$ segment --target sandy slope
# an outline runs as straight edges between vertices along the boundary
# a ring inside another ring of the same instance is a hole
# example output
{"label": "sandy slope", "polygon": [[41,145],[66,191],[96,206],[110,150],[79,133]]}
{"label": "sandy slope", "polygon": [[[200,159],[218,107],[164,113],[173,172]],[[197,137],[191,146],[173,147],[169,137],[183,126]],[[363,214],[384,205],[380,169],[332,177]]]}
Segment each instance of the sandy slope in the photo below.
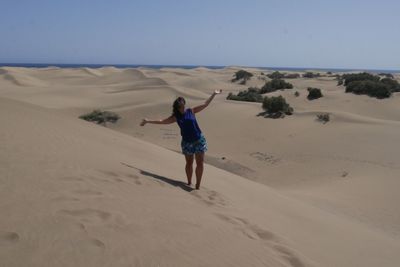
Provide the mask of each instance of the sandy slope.
{"label": "sandy slope", "polygon": [[[400,233],[399,197],[397,193],[400,164],[397,156],[399,148],[399,95],[383,101],[347,94],[330,78],[291,80],[301,95],[296,99],[291,91],[281,92],[295,108],[295,115],[277,121],[256,116],[261,110],[259,104],[225,101],[227,91],[235,92],[247,87],[229,82],[235,69],[211,70],[200,68],[192,70],[172,69],[50,69],[0,68],[0,120],[3,126],[1,131],[0,178],[1,213],[3,218],[0,222],[0,262],[7,266],[130,266],[395,266],[399,265]],[[169,115],[172,100],[178,95],[184,95],[191,106],[202,102],[214,88],[224,88],[225,93],[197,117],[209,143],[208,163],[218,167],[206,166],[204,188],[198,192],[184,186],[183,157],[174,151],[179,150],[179,132],[176,125],[138,127],[141,117],[161,117]],[[77,116],[94,108],[107,108],[120,113],[123,119],[109,129],[78,120]],[[311,102],[305,99],[307,86],[322,87],[325,98]],[[318,112],[331,112],[331,122],[324,125],[314,120]],[[264,82],[254,77],[249,85],[260,86]]]}

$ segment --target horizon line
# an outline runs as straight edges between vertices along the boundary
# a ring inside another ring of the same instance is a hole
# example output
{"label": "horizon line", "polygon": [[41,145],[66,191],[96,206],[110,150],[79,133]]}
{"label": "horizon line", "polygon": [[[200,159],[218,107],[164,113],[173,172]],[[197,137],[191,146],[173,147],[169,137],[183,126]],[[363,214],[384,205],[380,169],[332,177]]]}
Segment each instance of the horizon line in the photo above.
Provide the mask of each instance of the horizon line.
{"label": "horizon line", "polygon": [[73,66],[80,67],[89,66],[104,67],[108,66],[133,67],[183,67],[195,68],[197,67],[220,68],[238,67],[245,68],[253,68],[275,70],[321,70],[354,71],[383,71],[400,72],[400,69],[371,68],[359,68],[337,67],[293,67],[271,66],[259,66],[237,65],[212,65],[200,64],[196,65],[192,64],[139,64],[117,63],[42,63],[28,62],[20,63],[4,62],[0,62],[0,67],[4,67],[9,66],[13,67],[18,65],[22,67],[24,65],[28,67],[33,67],[38,66],[42,67],[61,66]]}

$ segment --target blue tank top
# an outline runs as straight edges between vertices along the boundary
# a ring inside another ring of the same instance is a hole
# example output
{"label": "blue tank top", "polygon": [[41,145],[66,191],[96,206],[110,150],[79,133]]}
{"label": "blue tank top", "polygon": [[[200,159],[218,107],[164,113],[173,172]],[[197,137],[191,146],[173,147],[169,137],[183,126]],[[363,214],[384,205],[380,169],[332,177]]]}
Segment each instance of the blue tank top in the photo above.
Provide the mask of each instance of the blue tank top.
{"label": "blue tank top", "polygon": [[196,118],[194,114],[191,109],[186,109],[183,115],[178,118],[176,118],[176,120],[181,130],[181,135],[183,140],[187,142],[193,142],[199,140],[201,136],[201,131],[196,120]]}

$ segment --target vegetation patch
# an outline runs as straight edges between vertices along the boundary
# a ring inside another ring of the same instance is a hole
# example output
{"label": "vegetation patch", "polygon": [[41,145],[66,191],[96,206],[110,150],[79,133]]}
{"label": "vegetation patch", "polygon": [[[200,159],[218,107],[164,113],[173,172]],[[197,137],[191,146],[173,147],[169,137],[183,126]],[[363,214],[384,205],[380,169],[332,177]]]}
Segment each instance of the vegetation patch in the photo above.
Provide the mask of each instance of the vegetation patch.
{"label": "vegetation patch", "polygon": [[231,81],[233,82],[240,81],[240,84],[246,84],[246,83],[253,75],[253,74],[244,70],[239,70],[234,74],[234,78]]}
{"label": "vegetation patch", "polygon": [[381,82],[377,81],[366,80],[364,81],[356,81],[349,83],[346,87],[346,93],[350,93],[349,92],[360,95],[366,95],[380,99],[387,98],[391,96],[392,92],[389,87],[385,84]]}
{"label": "vegetation patch", "polygon": [[285,74],[284,78],[287,79],[293,79],[300,78],[300,74],[296,73],[288,73],[290,74]]}
{"label": "vegetation patch", "polygon": [[227,97],[228,100],[242,101],[253,102],[261,102],[263,101],[263,97],[262,96],[259,92],[260,92],[260,89],[253,87],[251,87],[247,89],[249,90],[243,91],[241,91],[236,95],[229,93]]}
{"label": "vegetation patch", "polygon": [[276,71],[272,72],[273,73],[267,75],[267,77],[269,77],[271,79],[280,79],[284,78],[284,74],[279,72],[280,71]]}
{"label": "vegetation patch", "polygon": [[394,78],[393,74],[389,73],[379,73],[379,76],[385,76],[383,77],[394,79]]}
{"label": "vegetation patch", "polygon": [[292,115],[294,110],[293,109],[286,101],[284,97],[280,96],[275,96],[269,97],[267,96],[263,98],[262,108],[266,111],[259,114],[259,116],[262,116],[272,118],[282,118],[286,116],[284,115]]}
{"label": "vegetation patch", "polygon": [[351,82],[360,81],[369,81],[378,82],[380,79],[380,77],[366,72],[362,72],[364,73],[347,74],[343,74],[341,78],[344,80],[344,86],[346,86],[350,84]]}
{"label": "vegetation patch", "polygon": [[105,127],[107,122],[115,123],[116,122],[120,119],[120,116],[117,114],[113,112],[107,111],[96,110],[98,109],[95,110],[91,112],[80,116],[79,118],[87,121],[94,122],[98,124],[103,124]]}
{"label": "vegetation patch", "polygon": [[308,90],[308,97],[307,95],[308,100],[312,100],[317,99],[323,97],[321,90],[319,88],[315,88],[309,87]]}
{"label": "vegetation patch", "polygon": [[261,88],[260,93],[262,94],[272,92],[279,90],[288,89],[292,89],[293,87],[294,86],[290,83],[289,83],[282,79],[273,79],[270,81],[266,82],[264,86]]}
{"label": "vegetation patch", "polygon": [[345,92],[348,93],[350,92],[356,94],[362,95],[366,95],[380,99],[386,98],[390,97],[393,92],[400,92],[400,86],[397,80],[390,78],[390,74],[389,77],[381,78],[380,76],[371,74],[366,72],[361,73],[349,74],[344,74],[338,78],[339,83],[337,84],[340,85],[342,84],[346,87]]}
{"label": "vegetation patch", "polygon": [[324,124],[330,121],[330,114],[328,113],[320,113],[322,114],[317,114],[317,120],[323,123]]}
{"label": "vegetation patch", "polygon": [[290,79],[299,78],[300,76],[300,74],[296,73],[289,73],[289,74],[278,72],[280,71],[275,71],[270,74],[266,75],[271,79]]}
{"label": "vegetation patch", "polygon": [[379,81],[384,84],[393,92],[400,92],[400,85],[397,80],[395,80],[391,78],[384,78]]}
{"label": "vegetation patch", "polygon": [[307,72],[303,74],[303,78],[317,78],[321,76],[320,73]]}

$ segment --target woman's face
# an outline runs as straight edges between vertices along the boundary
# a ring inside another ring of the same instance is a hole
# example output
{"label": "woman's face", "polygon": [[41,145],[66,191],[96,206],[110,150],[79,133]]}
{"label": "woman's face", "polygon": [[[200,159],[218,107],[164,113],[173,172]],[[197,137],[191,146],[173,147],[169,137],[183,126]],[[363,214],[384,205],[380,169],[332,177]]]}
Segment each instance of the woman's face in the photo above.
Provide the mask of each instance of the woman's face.
{"label": "woman's face", "polygon": [[179,105],[179,109],[182,113],[184,111],[185,105],[185,100],[183,99],[181,99],[178,101]]}

